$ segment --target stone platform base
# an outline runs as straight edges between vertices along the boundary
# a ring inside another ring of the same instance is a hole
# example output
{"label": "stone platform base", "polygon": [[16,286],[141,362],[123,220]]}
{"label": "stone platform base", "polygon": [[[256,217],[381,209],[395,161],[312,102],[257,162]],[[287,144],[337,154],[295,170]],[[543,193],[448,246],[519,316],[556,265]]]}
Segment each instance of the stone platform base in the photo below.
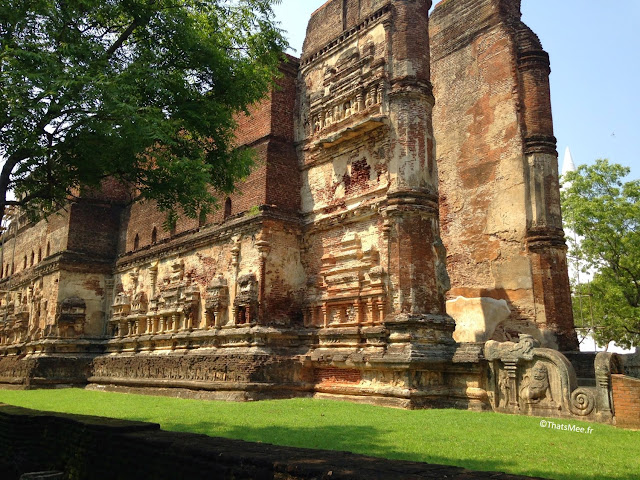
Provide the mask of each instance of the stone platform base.
{"label": "stone platform base", "polygon": [[85,388],[88,390],[121,393],[127,393],[154,396],[165,396],[178,398],[219,401],[244,402],[253,401],[283,399],[298,398],[309,398],[314,397],[312,393],[304,390],[288,389],[281,386],[275,386],[268,390],[261,390],[255,391],[223,389],[225,390],[209,390],[182,388],[145,387],[139,386],[89,383]]}
{"label": "stone platform base", "polygon": [[91,372],[94,355],[8,355],[0,358],[0,384],[5,388],[27,389],[34,388],[59,388],[85,386]]}

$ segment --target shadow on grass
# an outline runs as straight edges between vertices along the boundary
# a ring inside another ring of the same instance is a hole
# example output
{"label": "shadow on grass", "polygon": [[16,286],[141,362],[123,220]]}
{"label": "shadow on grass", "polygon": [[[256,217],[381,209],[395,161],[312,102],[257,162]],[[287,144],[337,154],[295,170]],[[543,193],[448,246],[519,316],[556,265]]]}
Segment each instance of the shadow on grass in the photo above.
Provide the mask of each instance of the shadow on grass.
{"label": "shadow on grass", "polygon": [[[451,449],[451,454],[414,453],[399,451],[388,445],[384,429],[368,427],[344,425],[293,428],[280,426],[260,427],[234,427],[228,426],[221,430],[220,436],[230,438],[253,442],[312,449],[342,451],[381,458],[461,467],[471,470],[491,472],[503,472],[511,474],[560,480],[600,480],[604,478],[626,480],[640,480],[640,472],[634,471],[617,472],[613,475],[600,473],[589,474],[579,471],[567,473],[558,471],[551,465],[545,465],[538,452],[519,451],[518,445],[514,445],[509,457],[515,460],[466,458],[455,454],[455,445]],[[198,433],[211,432],[211,424],[203,422],[186,424],[175,423],[164,427],[174,431]],[[531,457],[527,462],[538,466],[524,471],[526,463],[516,460],[524,455]]]}

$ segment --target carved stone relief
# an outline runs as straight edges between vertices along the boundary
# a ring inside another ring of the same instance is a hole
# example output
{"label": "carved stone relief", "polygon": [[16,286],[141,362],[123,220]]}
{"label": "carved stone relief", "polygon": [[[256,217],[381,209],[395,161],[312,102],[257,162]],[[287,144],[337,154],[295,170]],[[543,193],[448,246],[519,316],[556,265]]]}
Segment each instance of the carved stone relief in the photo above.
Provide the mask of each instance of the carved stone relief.
{"label": "carved stone relief", "polygon": [[[197,286],[193,286],[184,280],[184,262],[176,262],[171,265],[170,274],[164,278],[155,296],[150,299],[145,291],[137,291],[138,285],[139,271],[135,270],[130,273],[133,283],[134,292],[132,295],[122,292],[117,295],[112,306],[112,316],[110,320],[110,332],[112,336],[122,337],[149,334],[157,334],[190,330],[196,327],[200,294]],[[151,287],[152,291],[156,290],[157,265],[152,265],[150,269]]]}
{"label": "carved stone relief", "polygon": [[62,301],[57,308],[56,325],[58,332],[58,336],[64,338],[70,338],[80,336],[84,334],[84,330],[86,318],[86,304],[84,300],[78,297],[69,297]]}
{"label": "carved stone relief", "polygon": [[220,328],[225,320],[225,314],[229,306],[229,290],[227,280],[221,275],[213,279],[211,286],[207,290],[207,296],[205,305],[205,309],[207,314],[207,328],[214,327]]}
{"label": "carved stone relief", "polygon": [[237,325],[249,324],[257,322],[258,318],[258,283],[255,274],[251,273],[238,278],[238,293],[234,301],[233,316]]}
{"label": "carved stone relief", "polygon": [[612,415],[611,406],[611,398],[610,375],[613,357],[600,355],[596,357],[596,375],[598,380],[596,387],[579,387],[574,368],[564,355],[552,349],[539,348],[540,343],[529,335],[521,335],[519,343],[490,341],[485,344],[484,353],[490,364],[488,383],[488,395],[494,410],[504,412],[546,416],[565,417],[578,416],[600,421],[609,421]]}
{"label": "carved stone relief", "polygon": [[323,255],[320,276],[321,283],[317,287],[317,299],[312,303],[307,312],[306,324],[317,327],[329,327],[381,323],[384,319],[386,307],[386,297],[385,288],[386,272],[380,264],[379,252],[373,246],[363,248],[359,236],[354,233],[348,233],[341,239],[339,252]]}

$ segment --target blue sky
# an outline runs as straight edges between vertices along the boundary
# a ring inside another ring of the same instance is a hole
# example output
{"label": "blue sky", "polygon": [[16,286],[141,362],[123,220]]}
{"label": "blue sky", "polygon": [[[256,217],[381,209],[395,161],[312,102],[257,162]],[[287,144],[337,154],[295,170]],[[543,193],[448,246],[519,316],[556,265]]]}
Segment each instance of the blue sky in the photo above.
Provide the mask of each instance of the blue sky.
{"label": "blue sky", "polygon": [[[596,0],[522,0],[523,20],[537,33],[551,59],[551,89],[555,134],[558,139],[558,148],[561,164],[565,147],[570,146],[576,165],[593,162],[602,157],[632,168],[630,178],[640,179],[640,156],[635,148],[635,141],[640,135],[640,0],[617,0],[609,4]],[[290,43],[298,52],[290,52],[300,56],[308,19],[313,11],[323,4],[325,0],[284,0],[274,9],[283,29],[287,31]]]}

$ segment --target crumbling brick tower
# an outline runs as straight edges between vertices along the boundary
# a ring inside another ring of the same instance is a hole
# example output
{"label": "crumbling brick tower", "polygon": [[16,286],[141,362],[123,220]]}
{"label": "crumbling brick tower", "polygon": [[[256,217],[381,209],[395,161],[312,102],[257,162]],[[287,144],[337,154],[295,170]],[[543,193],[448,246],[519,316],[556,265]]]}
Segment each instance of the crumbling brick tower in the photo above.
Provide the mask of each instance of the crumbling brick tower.
{"label": "crumbling brick tower", "polygon": [[431,16],[430,35],[433,47],[431,63],[437,101],[434,116],[440,183],[440,202],[443,239],[448,252],[447,265],[452,282],[448,309],[458,322],[455,338],[459,341],[513,340],[520,334],[531,334],[544,345],[563,350],[577,350],[577,339],[574,331],[559,194],[556,141],[553,132],[549,85],[549,59],[538,38],[521,20],[520,0],[447,0],[437,5]]}
{"label": "crumbling brick tower", "polygon": [[317,328],[317,345],[310,350],[309,359],[314,372],[316,392],[374,398],[378,402],[407,406],[469,404],[471,395],[464,380],[458,389],[451,381],[454,367],[453,320],[445,314],[445,295],[449,282],[445,267],[445,252],[439,236],[437,175],[431,117],[434,100],[430,79],[428,24],[429,0],[332,0],[313,13],[307,32],[299,75],[297,142],[299,146],[302,172],[302,213],[306,246],[303,257],[310,281],[306,325]]}

